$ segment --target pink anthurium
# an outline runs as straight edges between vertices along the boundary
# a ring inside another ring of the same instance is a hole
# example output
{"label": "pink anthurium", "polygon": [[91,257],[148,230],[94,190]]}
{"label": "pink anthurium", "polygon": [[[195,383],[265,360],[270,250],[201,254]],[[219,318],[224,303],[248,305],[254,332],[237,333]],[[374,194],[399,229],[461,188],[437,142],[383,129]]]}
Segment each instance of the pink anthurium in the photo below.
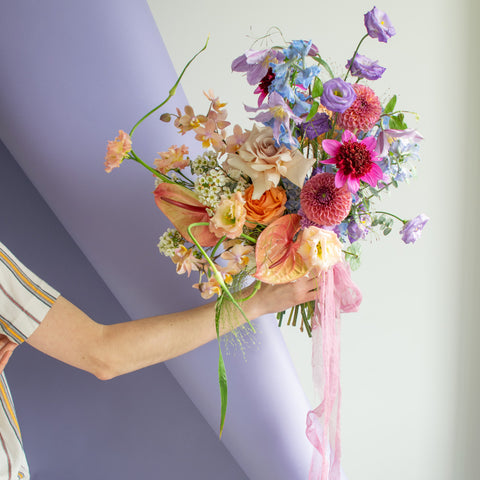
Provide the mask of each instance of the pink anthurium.
{"label": "pink anthurium", "polygon": [[[187,230],[192,223],[209,222],[210,218],[206,211],[206,207],[201,203],[193,192],[177,184],[169,183],[160,183],[156,188],[154,192],[155,201],[157,206],[171,222],[180,233],[187,241],[192,242]],[[214,246],[219,240],[217,236],[210,232],[208,225],[195,227],[192,232],[200,245],[205,246]]]}
{"label": "pink anthurium", "polygon": [[256,278],[266,283],[273,284],[287,283],[303,276],[307,273],[308,269],[302,257],[297,251],[300,245],[300,241],[296,241],[295,236],[300,229],[300,216],[295,214],[290,214],[281,217],[269,225],[260,235],[257,240],[256,249],[256,258],[257,270],[255,274]]}

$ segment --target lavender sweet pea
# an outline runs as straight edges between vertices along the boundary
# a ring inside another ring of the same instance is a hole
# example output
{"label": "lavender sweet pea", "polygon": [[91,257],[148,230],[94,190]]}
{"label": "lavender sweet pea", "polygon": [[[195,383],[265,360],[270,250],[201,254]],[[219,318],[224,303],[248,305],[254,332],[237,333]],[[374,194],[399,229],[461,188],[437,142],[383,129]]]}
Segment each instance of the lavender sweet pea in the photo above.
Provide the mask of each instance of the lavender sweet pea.
{"label": "lavender sweet pea", "polygon": [[402,239],[406,244],[413,243],[420,238],[422,232],[425,225],[429,220],[429,217],[424,214],[421,214],[411,220],[404,225],[400,232],[402,235]]}
{"label": "lavender sweet pea", "polygon": [[356,98],[356,93],[351,85],[340,78],[335,78],[323,83],[324,90],[320,100],[322,105],[331,111],[342,113],[346,111],[352,104]]}
{"label": "lavender sweet pea", "polygon": [[234,60],[231,67],[232,71],[241,72],[247,72],[247,80],[250,85],[256,85],[264,78],[268,71],[270,64],[274,64],[282,62],[284,58],[284,54],[278,50],[270,49],[258,51],[254,50],[249,50]]}
{"label": "lavender sweet pea", "polygon": [[377,38],[381,42],[386,43],[390,37],[392,37],[396,33],[394,28],[387,14],[380,10],[375,6],[371,11],[367,12],[364,16],[364,20],[365,26],[367,30],[368,35],[373,38]]}
{"label": "lavender sweet pea", "polygon": [[386,69],[378,64],[378,61],[374,61],[363,55],[357,54],[354,58],[353,63],[351,59],[347,61],[346,68],[350,69],[350,73],[354,76],[361,78],[365,78],[369,80],[377,80],[382,76]]}

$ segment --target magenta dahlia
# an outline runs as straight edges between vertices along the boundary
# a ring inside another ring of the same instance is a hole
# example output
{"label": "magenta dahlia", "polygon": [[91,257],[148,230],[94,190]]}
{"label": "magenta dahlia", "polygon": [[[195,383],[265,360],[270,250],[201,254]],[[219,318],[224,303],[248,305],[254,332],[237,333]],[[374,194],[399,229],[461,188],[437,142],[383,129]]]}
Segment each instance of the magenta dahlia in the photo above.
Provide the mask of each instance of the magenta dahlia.
{"label": "magenta dahlia", "polygon": [[370,130],[376,123],[379,119],[382,112],[381,103],[377,96],[371,88],[365,85],[357,84],[353,84],[352,86],[356,94],[356,98],[348,109],[338,115],[337,124],[339,128],[354,131],[358,130],[366,132]]}
{"label": "magenta dahlia", "polygon": [[345,186],[337,188],[335,184],[335,174],[331,173],[320,173],[310,178],[304,185],[301,192],[300,197],[301,208],[305,216],[311,221],[320,226],[333,226],[339,224],[349,214],[352,202],[352,198],[351,194]]}
{"label": "magenta dahlia", "polygon": [[372,186],[376,186],[378,181],[383,178],[383,173],[381,169],[377,164],[380,160],[375,152],[376,142],[375,136],[366,137],[360,141],[357,138],[351,131],[345,130],[342,135],[342,141],[328,139],[322,141],[322,146],[325,152],[332,157],[321,162],[325,164],[335,164],[338,170],[335,176],[335,186],[339,188],[346,184],[350,192],[354,193],[358,191],[361,180],[368,183]]}

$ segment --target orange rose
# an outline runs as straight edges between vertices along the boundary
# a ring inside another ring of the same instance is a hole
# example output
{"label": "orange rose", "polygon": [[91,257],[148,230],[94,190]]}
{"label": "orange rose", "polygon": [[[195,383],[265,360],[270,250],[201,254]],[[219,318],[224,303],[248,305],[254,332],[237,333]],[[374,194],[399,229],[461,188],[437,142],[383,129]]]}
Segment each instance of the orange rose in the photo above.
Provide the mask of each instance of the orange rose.
{"label": "orange rose", "polygon": [[287,198],[285,190],[281,187],[273,187],[265,191],[258,200],[251,199],[255,187],[252,185],[244,191],[244,194],[246,203],[245,204],[247,222],[247,226],[254,228],[257,222],[266,226],[283,215]]}

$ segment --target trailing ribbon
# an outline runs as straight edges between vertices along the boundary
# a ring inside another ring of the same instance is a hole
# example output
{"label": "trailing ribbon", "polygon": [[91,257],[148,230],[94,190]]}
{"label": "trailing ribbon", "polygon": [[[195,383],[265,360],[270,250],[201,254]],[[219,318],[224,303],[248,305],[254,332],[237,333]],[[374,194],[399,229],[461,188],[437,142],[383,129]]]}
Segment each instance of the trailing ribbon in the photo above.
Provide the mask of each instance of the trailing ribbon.
{"label": "trailing ribbon", "polygon": [[312,362],[314,387],[323,397],[322,402],[313,410],[308,412],[306,432],[307,437],[314,447],[310,469],[309,480],[340,480],[341,476],[340,463],[341,450],[340,437],[340,402],[341,398],[340,377],[340,313],[344,313],[357,311],[362,299],[361,292],[351,280],[349,266],[344,263],[339,263],[319,276],[320,287],[314,315],[312,322]]}

